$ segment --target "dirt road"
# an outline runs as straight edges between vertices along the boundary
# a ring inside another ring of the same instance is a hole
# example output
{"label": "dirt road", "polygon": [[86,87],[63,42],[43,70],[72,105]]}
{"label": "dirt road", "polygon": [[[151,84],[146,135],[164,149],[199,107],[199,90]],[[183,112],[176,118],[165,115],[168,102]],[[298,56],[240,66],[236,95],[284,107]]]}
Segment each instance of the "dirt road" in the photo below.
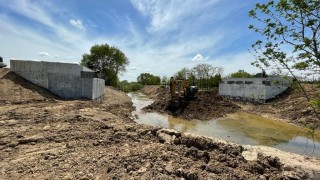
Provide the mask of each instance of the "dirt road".
{"label": "dirt road", "polygon": [[[131,100],[127,95],[112,88],[107,87],[104,103],[99,104],[84,100],[64,101],[56,98],[47,91],[41,98],[41,88],[37,87],[33,88],[27,81],[25,86],[21,86],[18,81],[14,81],[15,77],[8,80],[4,74],[0,79],[0,94],[8,93],[15,96],[1,97],[4,103],[0,107],[0,179],[131,179],[261,179],[276,179],[292,177],[301,178],[315,178],[317,174],[313,172],[306,174],[304,170],[297,171],[297,167],[286,167],[277,158],[264,156],[260,154],[253,160],[246,160],[242,154],[246,151],[243,147],[199,136],[182,134],[178,132],[136,124],[131,118],[132,105]],[[20,92],[35,94],[35,96],[21,96],[22,93],[11,92],[21,87]],[[2,87],[4,81],[13,87]],[[38,94],[40,100],[33,101]]]}

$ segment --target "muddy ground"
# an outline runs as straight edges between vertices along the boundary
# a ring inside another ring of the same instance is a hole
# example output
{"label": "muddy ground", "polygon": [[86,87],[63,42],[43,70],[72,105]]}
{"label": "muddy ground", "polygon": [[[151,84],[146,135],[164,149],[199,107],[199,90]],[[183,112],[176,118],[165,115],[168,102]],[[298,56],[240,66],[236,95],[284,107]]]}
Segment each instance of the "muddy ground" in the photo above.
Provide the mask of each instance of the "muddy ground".
{"label": "muddy ground", "polygon": [[[205,91],[201,91],[196,95],[195,99],[189,100],[185,107],[177,111],[169,108],[171,103],[170,98],[171,100],[169,88],[165,88],[158,86],[147,86],[142,89],[142,93],[146,94],[155,101],[154,103],[145,108],[146,111],[156,111],[162,113],[166,113],[186,119],[195,119],[206,120],[221,117],[234,112],[241,111],[261,115],[269,118],[281,120],[303,127],[307,125],[311,126],[320,122],[308,103],[302,91],[292,88],[276,99],[274,99],[266,103],[258,103],[235,101],[231,101],[218,95],[217,90]],[[312,98],[318,93],[320,93],[320,88],[318,85],[304,84],[308,94],[310,94]]]}
{"label": "muddy ground", "polygon": [[61,100],[40,87],[36,87],[10,73],[0,69],[0,92],[2,104],[0,106],[0,179],[80,179],[84,180],[91,179],[286,179],[290,178],[315,179],[320,176],[316,172],[308,173],[299,167],[288,167],[282,164],[278,158],[270,157],[259,154],[255,160],[246,160],[242,155],[246,150],[241,146],[220,142],[209,138],[184,134],[178,132],[138,124],[134,122],[131,113],[133,109],[131,101],[127,95],[107,86],[105,100],[100,104],[85,100]]}
{"label": "muddy ground", "polygon": [[[182,98],[182,97],[175,101],[172,101],[171,99],[169,87],[151,86],[147,86],[142,89],[142,93],[146,94],[154,100],[152,104],[144,108],[145,111],[155,111],[172,115],[182,118],[187,119],[191,119],[210,120],[210,119],[222,117],[230,113],[234,113],[240,109],[240,106],[223,97],[219,96],[217,90],[203,91],[199,91],[194,98]],[[181,103],[176,106],[176,102]]]}

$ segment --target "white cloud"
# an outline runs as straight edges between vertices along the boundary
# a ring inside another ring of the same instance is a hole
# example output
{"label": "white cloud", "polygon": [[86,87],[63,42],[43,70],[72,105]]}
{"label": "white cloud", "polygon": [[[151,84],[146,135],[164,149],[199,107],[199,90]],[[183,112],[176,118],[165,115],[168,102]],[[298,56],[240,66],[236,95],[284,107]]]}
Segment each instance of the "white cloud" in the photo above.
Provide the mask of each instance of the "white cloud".
{"label": "white cloud", "polygon": [[[55,7],[55,4],[44,4],[46,3],[51,3],[47,1],[31,1],[27,0],[21,1],[15,0],[9,1],[5,1],[0,0],[1,5],[10,10],[24,17],[36,22],[43,27],[43,29],[21,23],[14,18],[8,15],[0,13],[0,24],[6,24],[5,28],[0,28],[0,41],[5,43],[0,43],[0,48],[3,52],[2,56],[6,58],[7,63],[9,63],[7,59],[10,57],[14,57],[18,59],[39,59],[40,56],[42,60],[51,61],[56,61],[58,60],[62,62],[80,61],[81,55],[89,50],[92,45],[98,42],[106,42],[102,36],[101,39],[89,38],[83,31],[74,33],[74,30],[69,25],[61,24],[61,20],[54,17],[59,13],[60,8]],[[41,31],[44,29],[49,31]],[[14,48],[18,46],[22,48]],[[44,52],[39,53],[40,50]]]}
{"label": "white cloud", "polygon": [[81,20],[77,19],[79,20],[74,19],[70,19],[69,22],[71,25],[81,30],[85,30],[84,26]]}
{"label": "white cloud", "polygon": [[144,16],[150,19],[150,25],[148,28],[148,32],[155,32],[173,30],[181,28],[180,24],[192,16],[196,16],[203,13],[204,9],[211,5],[212,5],[220,1],[218,0],[204,1],[200,2],[197,0],[178,0],[172,1],[150,0],[131,0],[132,5],[136,9]]}
{"label": "white cloud", "polygon": [[51,55],[49,53],[45,52],[41,52],[37,55],[39,56],[46,57],[50,57]]}
{"label": "white cloud", "polygon": [[204,57],[200,54],[196,54],[192,59],[192,61],[196,61],[196,62],[209,60],[209,57]]}

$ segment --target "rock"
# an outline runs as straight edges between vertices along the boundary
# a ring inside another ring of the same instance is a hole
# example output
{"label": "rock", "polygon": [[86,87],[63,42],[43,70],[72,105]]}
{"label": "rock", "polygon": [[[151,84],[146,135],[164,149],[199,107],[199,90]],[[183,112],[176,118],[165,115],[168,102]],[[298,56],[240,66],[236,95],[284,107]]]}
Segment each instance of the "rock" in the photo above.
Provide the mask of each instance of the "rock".
{"label": "rock", "polygon": [[198,158],[198,149],[196,147],[192,147],[187,151],[186,156],[190,156],[194,158]]}
{"label": "rock", "polygon": [[73,178],[74,177],[70,174],[68,174],[64,176],[63,179],[64,180],[72,180]]}
{"label": "rock", "polygon": [[112,136],[117,139],[118,139],[122,137],[123,136],[125,136],[129,133],[127,132],[117,132]]}
{"label": "rock", "polygon": [[175,137],[176,136],[171,136],[165,133],[159,132],[161,133],[157,133],[158,138],[161,143],[165,143],[170,144],[174,141]]}
{"label": "rock", "polygon": [[159,130],[158,130],[156,134],[157,134],[158,138],[161,143],[165,143],[172,144],[173,142],[176,138],[176,137],[180,137],[181,135],[181,133],[177,131],[173,130],[165,129],[161,129]]}
{"label": "rock", "polygon": [[264,175],[260,175],[259,178],[261,180],[267,180],[267,179]]}
{"label": "rock", "polygon": [[209,172],[217,174],[220,174],[224,171],[222,169],[217,166],[213,165],[208,165],[207,167],[206,165],[206,170]]}
{"label": "rock", "polygon": [[195,173],[191,172],[189,172],[186,177],[186,180],[197,180],[198,178],[198,177]]}
{"label": "rock", "polygon": [[136,172],[140,173],[144,173],[148,170],[147,169],[146,167],[142,167]]}
{"label": "rock", "polygon": [[166,165],[165,170],[168,174],[170,174],[174,173],[174,165],[173,167],[172,162],[170,162]]}

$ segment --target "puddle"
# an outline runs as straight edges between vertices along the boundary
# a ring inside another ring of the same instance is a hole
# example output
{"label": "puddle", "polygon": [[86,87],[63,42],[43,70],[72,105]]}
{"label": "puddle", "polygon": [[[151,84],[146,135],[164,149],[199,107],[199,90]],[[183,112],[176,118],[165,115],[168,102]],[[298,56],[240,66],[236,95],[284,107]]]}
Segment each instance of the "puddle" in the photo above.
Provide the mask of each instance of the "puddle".
{"label": "puddle", "polygon": [[254,145],[261,145],[273,147],[286,151],[304,155],[310,155],[313,150],[314,145],[316,147],[312,156],[320,157],[320,132],[318,131],[314,136],[314,144],[311,135],[305,130],[302,130],[298,127],[281,121],[277,121],[248,113],[237,113],[231,114],[226,117],[214,120],[207,121],[193,120],[187,120],[157,113],[145,113],[141,112],[142,108],[152,103],[152,100],[149,99],[144,95],[140,93],[129,93],[128,95],[132,98],[132,102],[136,109],[133,114],[137,123],[155,126],[160,126],[165,128],[176,129],[182,132],[187,132],[212,137],[216,137],[239,144]]}

